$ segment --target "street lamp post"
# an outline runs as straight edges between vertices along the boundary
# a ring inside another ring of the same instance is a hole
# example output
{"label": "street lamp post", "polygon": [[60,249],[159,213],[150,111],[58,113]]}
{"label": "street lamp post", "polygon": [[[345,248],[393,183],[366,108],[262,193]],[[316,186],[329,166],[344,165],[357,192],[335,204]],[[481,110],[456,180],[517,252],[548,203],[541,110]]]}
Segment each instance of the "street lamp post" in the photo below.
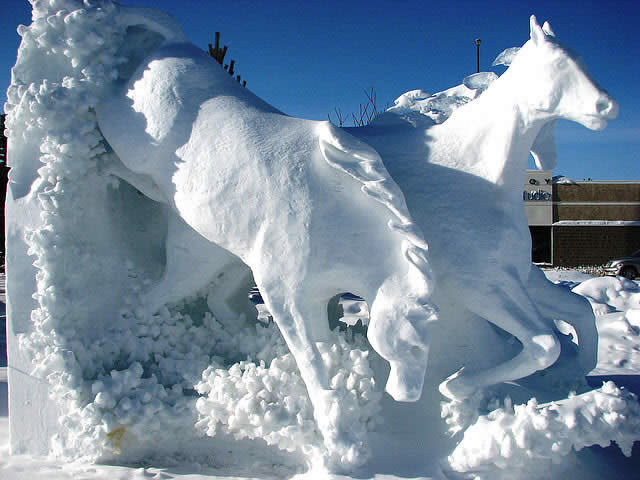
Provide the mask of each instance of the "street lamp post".
{"label": "street lamp post", "polygon": [[481,41],[481,39],[477,38],[479,39],[475,39],[475,43],[477,47],[477,70],[478,74],[480,72],[479,61],[479,52]]}

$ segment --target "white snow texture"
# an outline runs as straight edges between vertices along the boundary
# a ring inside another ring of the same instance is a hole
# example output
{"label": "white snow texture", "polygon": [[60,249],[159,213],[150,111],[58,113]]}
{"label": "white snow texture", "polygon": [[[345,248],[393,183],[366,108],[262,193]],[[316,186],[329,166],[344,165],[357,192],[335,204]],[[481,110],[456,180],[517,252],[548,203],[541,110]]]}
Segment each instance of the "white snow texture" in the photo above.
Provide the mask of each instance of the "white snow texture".
{"label": "white snow texture", "polygon": [[[391,444],[408,453],[423,441],[433,446],[403,467],[415,477],[435,474],[437,462],[449,456],[449,468],[463,472],[491,466],[508,471],[540,457],[555,461],[573,448],[616,441],[626,454],[640,434],[640,414],[634,396],[608,383],[602,389],[565,398],[572,386],[586,390],[583,375],[595,366],[598,341],[592,309],[583,298],[547,281],[529,260],[530,246],[520,191],[529,150],[544,164],[554,162],[552,123],[561,116],[600,130],[618,111],[614,100],[596,86],[545,26],[531,19],[531,41],[502,55],[501,63],[513,64],[501,78],[487,72],[467,77],[461,85],[432,96],[419,89],[405,94],[370,127],[345,131],[327,123],[290,118],[241,87],[204,53],[188,43],[174,20],[159,11],[123,7],[109,0],[34,0],[32,25],[18,27],[22,40],[5,105],[11,170],[7,200],[7,298],[12,451],[95,461],[134,462],[167,456],[189,457],[220,465],[255,458],[294,470],[321,463],[334,470],[376,473],[374,463]],[[535,375],[524,404],[485,412],[470,406],[491,385],[523,378],[552,365],[559,355],[568,367],[553,369],[538,391]],[[345,327],[330,332],[326,304],[343,291],[365,297],[368,309],[343,299],[347,324],[367,323],[366,337]],[[540,89],[522,81],[560,56],[570,65]],[[275,323],[263,324],[246,300],[253,276]],[[555,329],[554,320],[567,321],[578,335],[578,348]],[[531,396],[552,390],[556,400],[539,406]],[[464,434],[458,446],[448,436],[446,424]],[[444,407],[446,421],[441,418],[439,390],[452,401]],[[588,300],[607,303],[596,285]],[[472,279],[488,278],[485,286]]]}

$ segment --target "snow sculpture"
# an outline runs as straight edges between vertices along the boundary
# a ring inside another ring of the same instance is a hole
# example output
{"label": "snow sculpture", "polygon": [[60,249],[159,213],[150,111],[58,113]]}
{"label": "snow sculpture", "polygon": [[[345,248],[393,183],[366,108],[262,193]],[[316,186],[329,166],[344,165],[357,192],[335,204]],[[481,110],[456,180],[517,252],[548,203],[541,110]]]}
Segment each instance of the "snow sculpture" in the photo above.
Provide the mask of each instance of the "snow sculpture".
{"label": "snow sculpture", "polygon": [[[531,241],[521,196],[528,153],[533,150],[544,168],[551,168],[556,156],[548,147],[555,120],[561,118],[576,121],[593,130],[605,128],[607,119],[615,118],[618,110],[616,102],[592,80],[576,57],[555,38],[548,24],[540,27],[532,15],[530,23],[530,39],[518,52],[507,71],[473,100],[455,109],[445,121],[436,124],[424,115],[421,123],[415,122],[415,115],[406,119],[391,112],[385,114],[371,126],[348,130],[373,146],[382,156],[387,167],[404,192],[410,211],[422,229],[429,244],[437,286],[434,299],[439,306],[445,299],[456,298],[459,307],[489,321],[515,336],[522,343],[522,349],[516,356],[488,369],[458,371],[440,386],[441,393],[452,399],[464,399],[479,388],[524,377],[553,364],[560,353],[560,345],[550,319],[563,319],[575,328],[579,341],[578,360],[584,374],[595,366],[597,339],[594,316],[587,302],[550,284],[530,261]],[[468,81],[463,88],[484,82]],[[395,124],[394,129],[380,127],[391,122]]]}
{"label": "snow sculpture", "polygon": [[[441,419],[439,383],[463,364],[476,365],[442,388],[460,398],[475,388],[506,379],[500,363],[517,352],[517,345],[462,312],[470,309],[506,327],[521,327],[508,300],[528,296],[530,311],[546,318],[530,321],[544,335],[531,343],[548,353],[547,364],[558,349],[551,326],[556,317],[573,323],[578,333],[583,371],[593,366],[593,316],[587,303],[552,286],[529,263],[524,219],[512,194],[524,167],[519,156],[541,144],[541,162],[552,157],[543,123],[562,112],[570,95],[562,82],[541,86],[528,98],[526,88],[513,88],[524,70],[560,46],[532,23],[532,41],[517,54],[512,68],[500,79],[482,73],[440,98],[439,126],[420,113],[410,118],[390,112],[375,125],[351,132],[376,145],[402,183],[409,206],[373,148],[332,125],[287,117],[237,85],[202,53],[187,43],[174,20],[154,10],[125,8],[108,1],[43,0],[34,3],[33,25],[19,28],[23,39],[8,95],[9,160],[12,166],[7,202],[8,329],[12,451],[127,462],[178,454],[222,466],[294,471],[319,459],[336,469],[348,470],[368,460],[358,472],[358,479],[397,473],[404,477],[438,476],[444,457],[456,471],[508,462],[507,456],[476,449],[478,428],[490,421],[496,437],[512,435],[521,454],[550,455],[551,441],[519,446],[520,432],[506,428],[500,418],[533,419],[532,433],[549,412],[560,412],[553,434],[564,435],[573,427],[564,419],[577,410],[587,418],[592,397],[600,402],[595,414],[619,419],[592,432],[570,432],[572,446],[617,439],[626,447],[637,437],[638,411],[625,406],[636,400],[614,388],[562,404],[510,409],[489,416],[474,403],[484,392],[445,405]],[[492,150],[491,136],[514,126],[501,117],[481,114],[488,104],[513,114],[509,93],[519,101],[544,98],[542,86],[559,89],[560,112],[525,109],[533,125],[511,135],[524,135],[500,166],[481,163]],[[326,302],[347,289],[371,301],[368,338],[327,328]],[[236,294],[249,280],[249,265],[279,328],[255,323]],[[483,131],[478,145],[460,140],[468,149],[448,162],[444,150],[471,125]],[[437,282],[432,282],[421,229],[435,245]],[[545,366],[536,360],[519,358],[517,376]],[[383,396],[375,381],[388,377],[387,390],[405,403]],[[632,426],[619,437],[611,433],[621,418]],[[481,278],[494,278],[492,292],[473,276],[481,264]],[[466,434],[458,449],[446,428]],[[481,241],[475,251],[463,240],[472,234]],[[616,106],[612,101],[599,117],[612,117]],[[433,297],[441,311],[437,321],[430,302]],[[585,80],[581,69],[564,72]],[[469,304],[482,296],[481,311]],[[481,204],[487,212],[466,209]],[[509,280],[522,289],[505,288]]]}

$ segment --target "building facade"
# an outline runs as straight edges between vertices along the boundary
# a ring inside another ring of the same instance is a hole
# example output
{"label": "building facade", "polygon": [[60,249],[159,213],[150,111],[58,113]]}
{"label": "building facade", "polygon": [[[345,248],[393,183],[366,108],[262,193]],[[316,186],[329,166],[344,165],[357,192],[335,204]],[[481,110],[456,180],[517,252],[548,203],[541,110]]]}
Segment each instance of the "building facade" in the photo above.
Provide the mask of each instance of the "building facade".
{"label": "building facade", "polygon": [[532,258],[534,262],[562,266],[602,265],[612,258],[627,256],[640,248],[640,182],[618,181],[586,181],[576,182],[564,179],[554,181],[551,171],[527,171],[527,177],[523,192],[523,199],[532,237]]}

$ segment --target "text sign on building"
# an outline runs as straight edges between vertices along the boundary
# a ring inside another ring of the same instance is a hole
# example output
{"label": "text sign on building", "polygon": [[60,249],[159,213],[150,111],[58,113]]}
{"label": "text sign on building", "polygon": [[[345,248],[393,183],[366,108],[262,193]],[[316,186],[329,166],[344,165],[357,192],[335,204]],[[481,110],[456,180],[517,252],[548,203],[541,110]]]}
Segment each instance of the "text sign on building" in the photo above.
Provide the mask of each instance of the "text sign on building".
{"label": "text sign on building", "polygon": [[552,191],[552,171],[527,170],[526,175],[526,179],[523,191],[523,200],[525,203],[525,209],[529,224],[534,226],[549,225],[553,224]]}

